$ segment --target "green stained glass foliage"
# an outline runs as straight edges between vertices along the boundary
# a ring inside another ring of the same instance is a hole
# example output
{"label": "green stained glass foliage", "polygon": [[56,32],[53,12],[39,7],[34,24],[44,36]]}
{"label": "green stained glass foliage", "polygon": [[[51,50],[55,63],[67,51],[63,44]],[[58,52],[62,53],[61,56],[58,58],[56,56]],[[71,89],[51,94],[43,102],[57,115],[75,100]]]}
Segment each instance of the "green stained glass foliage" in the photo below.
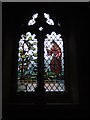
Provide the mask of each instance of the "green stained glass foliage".
{"label": "green stained glass foliage", "polygon": [[51,91],[57,92],[55,91],[59,92],[58,91],[62,92],[65,91],[64,78],[64,52],[63,45],[63,41],[60,34],[56,34],[55,32],[52,32],[50,36],[49,34],[46,35],[47,37],[44,42],[44,77],[45,81],[44,79],[45,87],[44,85],[46,92],[53,92]]}
{"label": "green stained glass foliage", "polygon": [[37,40],[35,37],[37,35],[33,34],[29,33],[31,32],[27,32],[26,35],[21,35],[21,39],[19,41],[18,56],[18,71],[17,69],[18,73],[18,86],[17,91],[21,91],[28,92],[26,91],[30,92],[35,91],[35,89],[37,85],[37,43],[38,45]]}

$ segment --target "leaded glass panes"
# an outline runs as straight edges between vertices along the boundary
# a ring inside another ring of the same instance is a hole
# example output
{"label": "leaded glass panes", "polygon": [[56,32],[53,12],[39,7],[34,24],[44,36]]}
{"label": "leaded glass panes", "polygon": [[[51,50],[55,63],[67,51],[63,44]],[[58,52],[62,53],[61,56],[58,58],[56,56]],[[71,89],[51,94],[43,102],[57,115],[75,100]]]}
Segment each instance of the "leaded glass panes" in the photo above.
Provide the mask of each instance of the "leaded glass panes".
{"label": "leaded glass panes", "polygon": [[46,22],[46,23],[50,25],[54,25],[54,22],[51,18],[50,20],[50,15],[46,13],[44,13],[44,17],[47,19]]}
{"label": "leaded glass panes", "polygon": [[64,52],[63,45],[63,41],[60,34],[56,34],[55,32],[52,32],[51,35],[48,34],[47,33],[46,38],[44,42],[44,79],[45,79],[44,81],[45,85],[44,85],[46,92],[52,92],[52,91],[56,92],[61,91],[61,92],[65,91],[64,74]]}
{"label": "leaded glass panes", "polygon": [[35,14],[31,17],[33,18],[29,20],[28,25],[29,26],[33,25],[37,22],[34,20],[38,17],[38,13]]}
{"label": "leaded glass panes", "polygon": [[29,33],[31,32],[27,32],[26,35],[21,35],[21,39],[19,41],[18,56],[18,86],[17,90],[18,92],[21,91],[28,92],[26,91],[30,92],[35,91],[35,89],[37,85],[37,42],[38,44],[36,37],[36,35],[34,34]]}

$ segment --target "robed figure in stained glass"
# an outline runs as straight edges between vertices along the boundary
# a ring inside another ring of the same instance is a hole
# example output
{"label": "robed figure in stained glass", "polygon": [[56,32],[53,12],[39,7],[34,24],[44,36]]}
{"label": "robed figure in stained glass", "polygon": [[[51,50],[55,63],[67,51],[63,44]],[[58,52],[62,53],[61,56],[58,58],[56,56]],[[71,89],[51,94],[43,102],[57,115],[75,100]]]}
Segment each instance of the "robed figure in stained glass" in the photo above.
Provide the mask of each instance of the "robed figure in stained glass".
{"label": "robed figure in stained glass", "polygon": [[52,43],[51,41],[52,46],[50,50],[48,49],[47,48],[47,53],[48,57],[50,54],[52,57],[50,64],[51,72],[55,73],[56,74],[60,75],[62,67],[61,66],[61,58],[62,52],[61,54],[61,49],[57,43],[53,40]]}

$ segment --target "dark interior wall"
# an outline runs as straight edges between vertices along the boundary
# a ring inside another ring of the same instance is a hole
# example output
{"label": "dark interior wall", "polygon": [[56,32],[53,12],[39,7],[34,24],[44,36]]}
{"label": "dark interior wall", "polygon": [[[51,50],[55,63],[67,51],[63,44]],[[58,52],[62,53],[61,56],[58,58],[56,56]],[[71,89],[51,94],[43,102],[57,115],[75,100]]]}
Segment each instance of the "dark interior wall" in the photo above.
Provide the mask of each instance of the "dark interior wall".
{"label": "dark interior wall", "polygon": [[[87,70],[88,62],[88,54],[87,41],[88,37],[87,30],[88,26],[87,25],[88,21],[87,20],[88,17],[87,6],[83,5],[82,6],[78,5],[68,5],[64,4],[66,5],[60,5],[62,6],[61,8],[59,7],[54,9],[53,11],[55,12],[58,19],[61,20],[62,25],[64,29],[63,31],[65,34],[65,39],[67,39],[68,52],[69,62],[69,67],[70,67],[68,72],[70,72],[70,86],[72,97],[72,103],[78,103],[78,107],[73,105],[71,106],[59,106],[52,108],[53,109],[57,109],[63,111],[60,113],[64,114],[64,107],[66,112],[68,111],[68,113],[66,114],[69,118],[70,112],[74,114],[72,115],[75,116],[74,112],[76,112],[77,116],[79,116],[77,112],[81,111],[83,114],[84,112],[83,116],[87,117],[87,113],[85,111],[87,111],[87,107],[88,103],[87,104],[88,98],[87,99],[88,93],[88,84],[87,86],[88,80]],[[27,21],[26,17],[28,17],[30,8],[22,5],[21,7],[18,5],[10,5],[10,6],[6,4],[5,7],[3,3],[3,5],[3,50],[3,95],[3,104],[6,104],[5,108],[6,107],[11,93],[13,80],[13,74],[12,69],[13,71],[13,64],[15,68],[15,66],[13,63],[14,59],[16,59],[16,56],[13,55],[13,52],[15,52],[15,46],[18,33],[20,34],[21,30],[20,28],[22,24],[23,24]],[[45,109],[48,111],[51,110],[51,107],[50,109],[49,106]],[[59,18],[62,17],[62,19]],[[33,108],[32,108],[33,110],[35,109]],[[20,111],[20,106],[19,109]],[[25,22],[24,20],[25,18]],[[72,111],[73,109],[73,113]]]}
{"label": "dark interior wall", "polygon": [[[13,36],[10,30],[10,27],[6,17],[6,22],[4,22],[4,23],[3,27],[4,25],[3,30],[3,39],[2,44],[3,42],[3,49],[2,47],[3,51],[3,82],[2,80],[3,86],[2,85],[3,91],[3,102],[7,102],[8,100],[8,98],[10,94],[10,88],[11,78],[11,74],[12,70],[11,72],[12,58],[12,56],[13,52],[12,54],[13,50],[12,51],[13,48],[12,44],[13,40]],[[8,24],[6,24],[7,22]]]}
{"label": "dark interior wall", "polygon": [[78,16],[79,19],[78,20],[76,28],[78,28],[76,32],[76,41],[77,45],[76,50],[77,50],[77,54],[78,62],[77,60],[78,68],[78,76],[79,86],[79,90],[80,100],[79,98],[80,103],[84,105],[88,104],[88,50],[89,52],[88,47],[88,12],[85,11],[89,8],[85,7],[86,8],[82,10],[82,14],[79,13]]}
{"label": "dark interior wall", "polygon": [[2,34],[3,38],[2,43],[3,49],[2,47],[3,53],[2,57],[3,61],[3,79],[2,84],[3,92],[2,90],[3,94],[3,103],[5,103],[5,104],[9,102],[11,94],[12,94],[12,91],[15,86],[16,85],[13,85],[15,78],[15,69],[17,68],[14,68],[18,65],[16,65],[17,57],[17,53],[16,55],[17,50],[16,41],[17,43],[19,38],[17,36],[19,33],[19,24],[21,25],[19,21],[21,16],[19,16],[20,14],[18,12],[19,9],[16,10],[16,9],[15,5],[14,7],[12,2],[12,4],[5,3],[4,5],[3,3],[2,18],[2,23],[3,23],[2,27],[3,25],[2,30]]}
{"label": "dark interior wall", "polygon": [[67,28],[68,34],[67,36],[68,40],[69,55],[70,63],[70,79],[71,87],[73,102],[75,103],[79,102],[79,104],[83,106],[87,106],[88,102],[88,73],[87,75],[88,71],[88,44],[87,46],[88,42],[88,6],[82,4],[82,5],[79,4],[75,6],[73,5],[71,8],[70,7],[68,12],[69,14],[65,16],[69,16],[67,17],[68,23],[68,30]]}
{"label": "dark interior wall", "polygon": [[70,72],[69,70],[70,74],[70,86],[71,90],[72,98],[73,103],[78,103],[79,101],[79,88],[78,84],[79,84],[77,73],[77,60],[76,45],[76,40],[75,35],[76,37],[75,33],[75,29],[73,25],[72,26],[71,28],[70,26],[70,30],[68,39],[68,43],[69,57],[69,68]]}

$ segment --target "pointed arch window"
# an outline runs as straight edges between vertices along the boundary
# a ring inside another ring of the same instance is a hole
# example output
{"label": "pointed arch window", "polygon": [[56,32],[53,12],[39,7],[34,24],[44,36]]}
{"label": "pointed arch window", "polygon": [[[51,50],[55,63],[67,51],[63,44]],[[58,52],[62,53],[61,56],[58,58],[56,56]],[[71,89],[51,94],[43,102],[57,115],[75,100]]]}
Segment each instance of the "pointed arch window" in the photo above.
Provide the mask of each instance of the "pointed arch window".
{"label": "pointed arch window", "polygon": [[65,91],[64,78],[64,56],[63,45],[63,41],[60,34],[56,34],[55,32],[52,32],[50,36],[49,34],[46,35],[47,37],[44,42],[44,64],[45,68],[44,69],[45,73],[44,74],[45,78],[44,83],[45,81],[45,90],[48,91],[52,92],[55,91],[59,92],[60,90],[60,92]]}
{"label": "pointed arch window", "polygon": [[[17,91],[25,91],[23,92],[27,91],[30,92],[28,91],[32,92],[30,91],[35,91],[35,87],[37,86],[37,53],[38,49],[37,46],[38,42],[36,38],[34,37],[37,35],[33,34],[29,33],[31,32],[27,32],[26,35],[21,35],[21,38],[19,42],[18,55],[18,87]],[[28,84],[27,87],[27,89],[25,89],[25,85]]]}
{"label": "pointed arch window", "polygon": [[[64,45],[63,41],[62,36],[59,32],[60,27],[60,23],[55,23],[51,17],[48,13],[43,13],[43,19],[45,20],[45,24],[44,26],[40,25],[39,25],[36,33],[33,32],[30,27],[36,25],[39,17],[39,13],[35,13],[29,21],[28,23],[28,27],[29,27],[31,31],[25,32],[25,34],[23,34],[22,33],[21,38],[18,43],[19,43],[18,52],[18,60],[17,73],[18,71],[17,78],[17,92],[22,92],[20,91],[27,92],[35,92],[36,90],[36,88],[41,88],[45,89],[45,92],[65,92],[65,79],[64,74],[65,76],[64,69]],[[49,26],[52,26],[52,28],[49,27],[49,33],[48,31],[48,27],[46,28],[45,26],[47,24]],[[54,29],[57,29],[56,26],[59,27],[58,32]]]}

